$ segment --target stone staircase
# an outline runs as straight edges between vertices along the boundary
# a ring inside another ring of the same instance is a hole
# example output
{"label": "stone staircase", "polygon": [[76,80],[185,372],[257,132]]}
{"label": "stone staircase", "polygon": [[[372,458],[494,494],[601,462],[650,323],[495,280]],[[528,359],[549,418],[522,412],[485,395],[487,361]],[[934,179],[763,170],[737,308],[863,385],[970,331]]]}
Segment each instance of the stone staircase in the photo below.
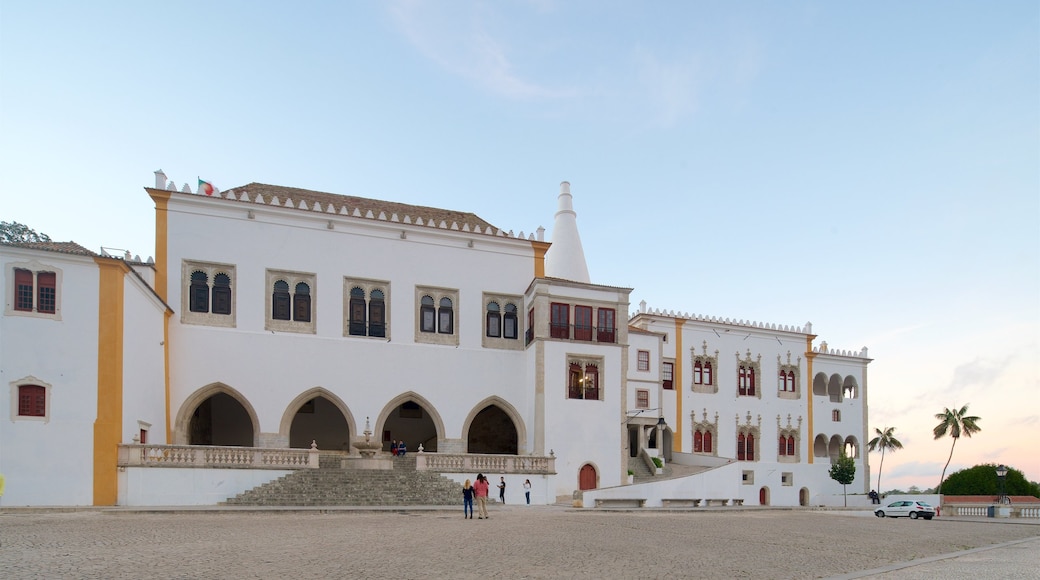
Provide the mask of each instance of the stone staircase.
{"label": "stone staircase", "polygon": [[662,475],[657,475],[651,471],[644,461],[638,457],[628,459],[628,469],[634,473],[634,483],[660,480],[670,478],[673,471],[670,464],[665,464],[662,470]]}
{"label": "stone staircase", "polygon": [[462,505],[461,485],[436,473],[415,470],[415,456],[394,457],[394,470],[347,470],[339,468],[339,456],[323,456],[319,457],[319,469],[309,469],[297,471],[228,499],[225,505],[260,506],[396,506],[419,505]]}

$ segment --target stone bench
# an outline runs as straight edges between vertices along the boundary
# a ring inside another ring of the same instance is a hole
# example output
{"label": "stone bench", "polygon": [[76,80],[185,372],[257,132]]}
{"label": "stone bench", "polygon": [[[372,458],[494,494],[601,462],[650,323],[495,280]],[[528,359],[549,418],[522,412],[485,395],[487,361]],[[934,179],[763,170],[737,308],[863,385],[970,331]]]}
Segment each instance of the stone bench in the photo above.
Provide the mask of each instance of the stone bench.
{"label": "stone bench", "polygon": [[646,498],[598,498],[596,501],[596,507],[637,507],[641,508],[645,506]]}
{"label": "stone bench", "polygon": [[714,498],[710,499],[703,500],[705,501],[705,505],[709,507],[714,506],[725,506],[729,505],[729,499],[721,499]]}
{"label": "stone bench", "polygon": [[742,499],[733,499],[731,505],[738,506],[742,506],[744,500]]}
{"label": "stone bench", "polygon": [[701,499],[679,498],[675,498],[671,499],[662,499],[662,503],[663,507],[699,507],[701,503]]}

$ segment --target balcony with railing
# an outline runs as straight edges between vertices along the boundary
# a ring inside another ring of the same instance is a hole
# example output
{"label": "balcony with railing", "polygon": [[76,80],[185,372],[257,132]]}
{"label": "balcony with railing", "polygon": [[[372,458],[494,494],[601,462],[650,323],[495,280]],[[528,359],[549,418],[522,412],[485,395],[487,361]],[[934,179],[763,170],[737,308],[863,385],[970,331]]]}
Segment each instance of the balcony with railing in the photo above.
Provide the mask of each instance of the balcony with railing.
{"label": "balcony with railing", "polygon": [[550,325],[550,337],[557,339],[605,343],[616,343],[616,327],[602,327],[587,325],[573,325],[562,323],[552,322]]}

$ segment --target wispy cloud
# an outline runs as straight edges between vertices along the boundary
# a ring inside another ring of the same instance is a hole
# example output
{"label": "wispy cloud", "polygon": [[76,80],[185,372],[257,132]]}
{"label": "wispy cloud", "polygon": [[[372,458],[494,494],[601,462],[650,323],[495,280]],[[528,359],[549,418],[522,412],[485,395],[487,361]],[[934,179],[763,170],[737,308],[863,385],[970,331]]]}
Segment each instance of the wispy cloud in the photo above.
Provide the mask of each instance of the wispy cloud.
{"label": "wispy cloud", "polygon": [[[510,51],[520,50],[510,46],[489,28],[485,6],[467,4],[455,5],[456,10],[443,9],[447,4],[404,0],[391,4],[390,11],[402,32],[411,44],[417,48],[423,56],[451,74],[465,79],[493,94],[515,100],[571,98],[578,94],[574,88],[550,86],[525,77],[516,71]],[[543,2],[533,5],[536,10],[544,11],[550,8]]]}
{"label": "wispy cloud", "polygon": [[697,57],[688,56],[670,61],[665,60],[643,48],[636,48],[634,55],[638,85],[644,91],[644,97],[652,109],[651,119],[659,124],[669,126],[692,115],[697,109],[701,70]]}

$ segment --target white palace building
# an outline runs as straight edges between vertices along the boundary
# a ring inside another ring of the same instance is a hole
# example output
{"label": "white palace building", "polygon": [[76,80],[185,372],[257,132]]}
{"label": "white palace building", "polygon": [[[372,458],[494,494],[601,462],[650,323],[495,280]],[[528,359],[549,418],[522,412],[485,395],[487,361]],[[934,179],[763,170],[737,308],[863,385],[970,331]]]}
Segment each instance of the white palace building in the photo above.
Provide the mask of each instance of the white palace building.
{"label": "white palace building", "polygon": [[212,505],[294,471],[319,468],[318,454],[340,453],[347,469],[386,466],[390,441],[404,441],[420,468],[459,482],[481,472],[517,491],[530,479],[532,504],[582,499],[582,506],[817,505],[843,490],[827,473],[842,449],[855,460],[857,476],[849,491],[867,491],[867,351],[833,351],[806,326],[786,326],[659,310],[630,304],[631,288],[595,284],[587,269],[568,182],[561,183],[550,244],[543,229],[517,236],[469,213],[254,183],[225,192],[180,190],[158,170],[154,187],[144,188],[155,204],[155,260],[92,252],[72,242],[0,243],[4,300],[0,329],[0,382],[9,394],[0,398],[0,471],[7,480],[0,506]]}

